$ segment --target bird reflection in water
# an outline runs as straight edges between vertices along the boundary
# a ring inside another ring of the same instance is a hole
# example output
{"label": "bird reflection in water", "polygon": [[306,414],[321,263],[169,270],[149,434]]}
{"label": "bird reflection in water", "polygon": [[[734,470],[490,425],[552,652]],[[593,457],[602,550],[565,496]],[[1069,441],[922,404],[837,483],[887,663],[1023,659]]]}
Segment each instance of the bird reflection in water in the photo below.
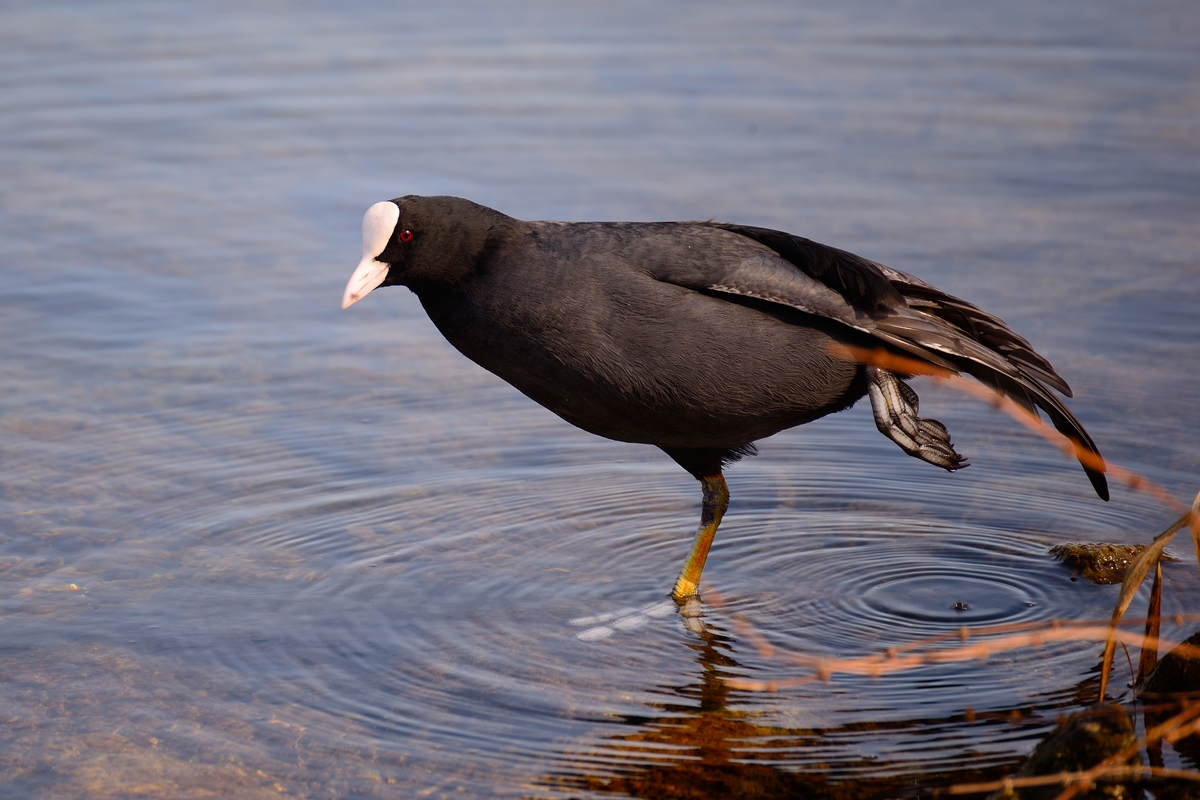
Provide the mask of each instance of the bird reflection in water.
{"label": "bird reflection in water", "polygon": [[[932,772],[919,753],[887,759],[877,756],[886,747],[861,747],[876,732],[927,739],[931,730],[961,730],[965,717],[856,723],[825,729],[802,709],[799,724],[780,724],[779,708],[754,710],[764,696],[729,688],[728,678],[744,677],[746,670],[735,658],[736,639],[716,623],[685,617],[685,624],[697,633],[685,645],[694,651],[699,668],[698,681],[682,685],[661,685],[652,691],[664,699],[649,703],[649,714],[617,716],[617,723],[630,730],[604,736],[600,741],[570,749],[561,756],[567,766],[543,776],[538,784],[548,788],[637,797],[707,798],[720,797],[759,798],[852,798],[891,797],[931,787],[999,779],[1010,773],[1020,756],[972,768],[964,756],[962,768]],[[976,729],[979,740],[992,739],[1002,726],[1012,736],[1012,725],[1040,724],[1026,715],[1008,711],[982,716]],[[847,747],[860,751],[857,756],[846,753]],[[795,705],[803,707],[803,698],[795,698]]]}

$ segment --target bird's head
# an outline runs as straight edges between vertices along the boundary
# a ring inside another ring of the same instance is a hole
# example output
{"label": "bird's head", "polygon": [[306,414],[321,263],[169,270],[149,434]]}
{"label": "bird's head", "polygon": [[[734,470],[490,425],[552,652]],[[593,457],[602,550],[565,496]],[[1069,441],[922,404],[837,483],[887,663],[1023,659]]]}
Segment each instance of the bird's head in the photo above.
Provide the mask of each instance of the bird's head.
{"label": "bird's head", "polygon": [[423,284],[454,284],[468,276],[487,247],[488,238],[499,222],[511,220],[498,212],[460,198],[407,196],[374,204],[367,211],[363,220],[363,246],[361,260],[347,284],[342,301],[343,310],[356,302],[378,287],[400,284],[416,289]]}

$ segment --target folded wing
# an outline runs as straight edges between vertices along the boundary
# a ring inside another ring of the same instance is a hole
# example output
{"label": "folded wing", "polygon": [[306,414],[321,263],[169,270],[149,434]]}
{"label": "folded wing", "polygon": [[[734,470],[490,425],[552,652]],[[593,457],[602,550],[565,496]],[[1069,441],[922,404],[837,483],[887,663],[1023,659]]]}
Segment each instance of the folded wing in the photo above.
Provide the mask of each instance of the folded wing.
{"label": "folded wing", "polygon": [[[1098,450],[1087,432],[1051,389],[1070,397],[1070,388],[1045,359],[1001,320],[914,277],[847,252],[785,233],[763,228],[709,222],[707,226],[733,233],[768,247],[773,253],[757,252],[742,258],[708,260],[699,271],[694,260],[685,272],[667,273],[664,267],[655,268],[656,279],[702,291],[739,295],[786,306],[839,322],[875,337],[883,345],[931,364],[969,374],[1036,415],[1038,408],[1045,412],[1056,429],[1098,456]],[[1102,470],[1082,465],[1098,495],[1107,501],[1109,492]]]}

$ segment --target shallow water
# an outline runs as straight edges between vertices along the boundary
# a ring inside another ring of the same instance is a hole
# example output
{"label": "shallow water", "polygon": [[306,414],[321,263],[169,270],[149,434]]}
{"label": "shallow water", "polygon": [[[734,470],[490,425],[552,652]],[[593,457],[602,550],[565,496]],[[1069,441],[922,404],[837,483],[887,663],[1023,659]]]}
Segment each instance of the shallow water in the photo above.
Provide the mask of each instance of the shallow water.
{"label": "shallow water", "polygon": [[[699,487],[657,450],[599,440],[570,427],[453,352],[404,289],[383,290],[343,313],[337,304],[358,255],[361,212],[374,201],[406,193],[460,194],[528,219],[722,219],[785,228],[915,273],[1002,316],[1052,360],[1076,391],[1071,406],[1108,457],[1189,499],[1200,487],[1200,264],[1200,14],[1187,2],[1144,7],[1022,3],[966,9],[954,4],[828,6],[610,3],[576,10],[551,3],[430,5],[48,3],[4,9],[0,35],[0,361],[5,391],[0,397],[0,787],[9,796],[703,796],[878,795],[1006,774],[1061,714],[1088,700],[1101,648],[1081,642],[868,678],[840,675],[766,694],[729,687],[726,678],[787,681],[806,675],[786,654],[866,655],[968,626],[1107,617],[1117,589],[1076,581],[1045,552],[1059,541],[1145,542],[1175,516],[1155,501],[1116,485],[1111,504],[1096,501],[1077,465],[985,404],[918,380],[923,410],[945,422],[974,466],[952,476],[908,458],[875,431],[867,405],[760,443],[761,455],[729,470],[732,504],[705,572],[707,634],[692,633],[664,601],[698,518]],[[1196,610],[1200,586],[1190,545],[1180,541],[1167,572],[1166,613]]]}

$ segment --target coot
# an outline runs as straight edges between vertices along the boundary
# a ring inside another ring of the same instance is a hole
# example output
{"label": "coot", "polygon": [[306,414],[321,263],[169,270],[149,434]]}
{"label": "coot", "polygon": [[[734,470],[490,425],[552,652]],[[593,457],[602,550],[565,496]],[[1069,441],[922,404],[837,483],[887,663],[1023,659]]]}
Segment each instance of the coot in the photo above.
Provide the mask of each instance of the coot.
{"label": "coot", "polygon": [[[1032,347],[1001,320],[910,275],[846,252],[780,231],[719,222],[585,223],[522,221],[461,198],[408,196],[372,205],[363,219],[363,255],[344,292],[343,309],[380,286],[405,285],[415,293],[434,324],[460,352],[575,426],[607,438],[656,445],[702,483],[702,522],[672,594],[679,603],[695,596],[708,551],[729,499],[722,468],[755,452],[754,441],[849,407],[868,395],[878,429],[910,455],[950,471],[966,466],[941,422],[918,417],[918,397],[900,374],[855,360],[848,348],[879,349],[970,375],[1036,414],[1040,408],[1058,430],[1098,456],[1093,440],[1052,390],[1071,397],[1069,386]],[[1083,467],[1099,497],[1108,500],[1106,481],[1098,461]]]}

